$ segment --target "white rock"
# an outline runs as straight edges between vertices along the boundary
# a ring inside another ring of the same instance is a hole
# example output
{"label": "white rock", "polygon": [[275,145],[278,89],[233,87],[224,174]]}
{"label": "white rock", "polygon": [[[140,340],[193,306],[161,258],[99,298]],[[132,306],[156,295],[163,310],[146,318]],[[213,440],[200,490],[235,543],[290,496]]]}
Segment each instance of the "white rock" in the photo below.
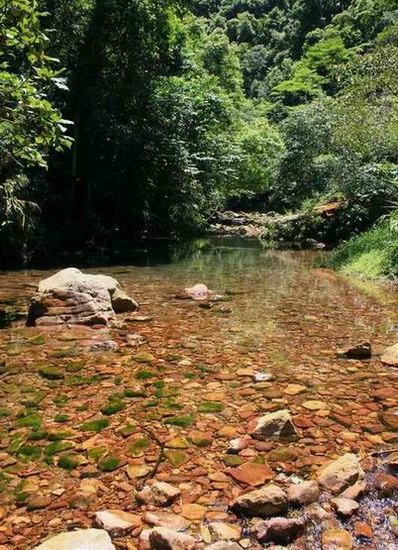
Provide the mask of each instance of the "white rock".
{"label": "white rock", "polygon": [[277,437],[281,438],[288,437],[297,436],[297,432],[292,422],[292,419],[289,411],[284,409],[271,413],[269,413],[258,419],[257,424],[251,435],[254,439],[264,440],[273,437]]}
{"label": "white rock", "polygon": [[364,477],[364,473],[361,467],[358,457],[352,453],[348,453],[335,460],[326,464],[320,468],[316,474],[316,478],[321,486],[335,494],[339,494],[353,484]]}
{"label": "white rock", "polygon": [[113,535],[122,535],[126,534],[141,524],[139,516],[116,509],[110,509],[97,512],[95,515],[95,521],[97,525]]}
{"label": "white rock", "polygon": [[34,550],[116,550],[108,534],[105,530],[95,529],[86,529],[62,533],[47,540],[35,548]]}

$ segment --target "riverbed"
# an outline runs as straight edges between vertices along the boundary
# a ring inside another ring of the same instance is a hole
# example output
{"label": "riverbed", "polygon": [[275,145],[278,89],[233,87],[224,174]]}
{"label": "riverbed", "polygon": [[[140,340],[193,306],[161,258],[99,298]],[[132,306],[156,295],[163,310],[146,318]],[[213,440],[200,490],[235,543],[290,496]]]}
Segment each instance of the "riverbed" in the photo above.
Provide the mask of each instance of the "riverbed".
{"label": "riverbed", "polygon": [[[258,240],[214,239],[189,248],[189,252],[153,258],[149,251],[141,250],[138,265],[91,267],[89,272],[111,274],[140,305],[139,314],[121,315],[119,328],[25,328],[23,319],[38,280],[55,273],[55,269],[0,272],[0,306],[7,314],[0,335],[0,481],[3,497],[0,506],[0,543],[6,548],[29,549],[48,535],[78,527],[90,527],[96,510],[115,508],[137,514],[137,523],[129,537],[120,537],[120,548],[134,549],[143,526],[141,513],[147,509],[134,503],[134,490],[155,472],[155,479],[179,485],[183,498],[169,510],[191,522],[190,532],[202,543],[212,541],[205,526],[213,520],[248,526],[228,511],[230,501],[251,484],[230,475],[230,469],[246,463],[267,464],[282,485],[290,479],[309,479],[324,462],[348,452],[364,457],[377,450],[392,448],[398,440],[397,433],[380,421],[380,412],[396,408],[398,389],[398,371],[381,364],[380,353],[398,340],[398,297],[395,291],[368,285],[358,285],[329,270],[318,267],[321,252],[266,250]],[[231,440],[245,438],[259,415],[284,408],[289,410],[300,437],[291,442],[247,440],[237,452],[231,452]],[[368,506],[358,516],[374,530],[373,548],[398,548],[398,543],[383,525],[378,525],[381,513]],[[223,299],[209,304],[175,298],[180,290],[202,282]],[[341,347],[369,340],[374,351],[371,360],[348,360],[337,355]],[[320,534],[313,530],[308,541],[303,536],[300,548],[320,548]],[[106,349],[94,343],[116,341],[118,351]],[[366,547],[362,538],[354,538],[354,548]],[[252,544],[243,529],[241,539],[248,548]],[[354,533],[354,520],[346,521],[345,528]]]}

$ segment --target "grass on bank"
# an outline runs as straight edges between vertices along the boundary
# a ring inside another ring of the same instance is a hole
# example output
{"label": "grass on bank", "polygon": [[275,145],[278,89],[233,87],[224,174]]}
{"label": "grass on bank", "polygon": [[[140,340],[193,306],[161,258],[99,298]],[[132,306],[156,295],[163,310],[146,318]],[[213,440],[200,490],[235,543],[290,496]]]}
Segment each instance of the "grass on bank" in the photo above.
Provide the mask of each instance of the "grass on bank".
{"label": "grass on bank", "polygon": [[371,279],[380,278],[392,279],[398,276],[398,235],[397,231],[391,228],[391,221],[385,220],[358,236],[352,238],[337,249],[332,256],[330,263],[332,267],[338,269],[347,274]]}

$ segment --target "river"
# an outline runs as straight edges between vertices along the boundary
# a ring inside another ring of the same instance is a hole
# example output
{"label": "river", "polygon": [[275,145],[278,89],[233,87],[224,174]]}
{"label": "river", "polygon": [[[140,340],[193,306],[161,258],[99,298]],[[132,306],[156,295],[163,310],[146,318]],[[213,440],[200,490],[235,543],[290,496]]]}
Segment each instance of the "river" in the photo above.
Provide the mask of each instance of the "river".
{"label": "river", "polygon": [[[130,493],[157,461],[159,445],[139,427],[144,425],[166,444],[165,457],[155,475],[160,480],[181,484],[184,505],[197,504],[197,517],[191,519],[193,534],[206,538],[205,521],[228,520],[227,506],[240,489],[225,470],[245,462],[267,463],[283,484],[291,476],[308,479],[327,460],[348,452],[362,456],[393,445],[398,436],[380,421],[380,412],[395,409],[398,392],[398,371],[380,364],[380,354],[386,346],[396,343],[398,322],[397,292],[355,282],[317,266],[321,252],[266,250],[258,240],[213,239],[165,256],[141,249],[136,264],[89,268],[91,273],[105,273],[116,277],[124,290],[140,302],[140,318],[131,317],[118,329],[60,329],[24,328],[24,315],[36,283],[55,270],[0,271],[0,307],[13,322],[0,329],[0,484],[5,496],[0,506],[0,543],[16,549],[27,549],[51,532],[91,525],[92,513],[98,509],[116,508],[137,513]],[[230,439],[244,438],[259,415],[282,408],[289,410],[301,436],[294,442],[249,443],[237,453],[228,453]],[[398,548],[381,517],[386,509],[367,502],[358,515],[375,530],[374,548]],[[180,289],[201,282],[225,299],[206,308],[193,301],[174,298]],[[370,340],[374,352],[371,361],[347,360],[336,355],[342,347]],[[98,339],[117,341],[119,352],[92,352],[88,347]],[[110,422],[98,435],[83,428],[89,421],[105,416]],[[321,548],[316,528],[300,548]],[[121,405],[114,413],[101,416],[100,409],[114,400]],[[114,467],[100,469],[109,457],[115,458]],[[355,520],[347,520],[344,526],[353,533]],[[56,439],[66,444],[58,449],[50,446]],[[363,539],[356,537],[353,548],[362,548]],[[269,376],[255,383],[255,373]],[[182,505],[175,505],[173,511],[180,515]],[[72,456],[60,463],[61,456]],[[200,436],[207,442],[201,447]]]}

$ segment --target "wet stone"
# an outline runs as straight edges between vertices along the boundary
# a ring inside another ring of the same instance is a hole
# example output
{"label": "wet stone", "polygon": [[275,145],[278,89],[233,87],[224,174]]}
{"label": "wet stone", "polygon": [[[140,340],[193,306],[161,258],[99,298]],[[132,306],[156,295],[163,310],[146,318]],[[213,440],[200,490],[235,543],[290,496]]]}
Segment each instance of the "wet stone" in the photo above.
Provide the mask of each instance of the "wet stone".
{"label": "wet stone", "polygon": [[251,532],[259,542],[263,543],[272,542],[285,545],[290,543],[295,539],[303,534],[305,527],[305,521],[302,519],[294,519],[280,518],[278,517],[256,523]]}
{"label": "wet stone", "polygon": [[274,473],[268,465],[264,464],[246,463],[241,465],[236,468],[230,469],[225,470],[225,473],[231,477],[236,481],[245,485],[251,486],[255,487],[263,485],[266,481],[270,481],[274,477]]}
{"label": "wet stone", "polygon": [[338,514],[343,517],[349,517],[353,515],[359,508],[359,504],[354,500],[347,498],[342,497],[339,497],[331,499],[331,503],[335,509]]}
{"label": "wet stone", "polygon": [[326,531],[322,535],[322,550],[351,550],[353,547],[353,540],[351,535],[348,531],[341,529],[331,529]]}

